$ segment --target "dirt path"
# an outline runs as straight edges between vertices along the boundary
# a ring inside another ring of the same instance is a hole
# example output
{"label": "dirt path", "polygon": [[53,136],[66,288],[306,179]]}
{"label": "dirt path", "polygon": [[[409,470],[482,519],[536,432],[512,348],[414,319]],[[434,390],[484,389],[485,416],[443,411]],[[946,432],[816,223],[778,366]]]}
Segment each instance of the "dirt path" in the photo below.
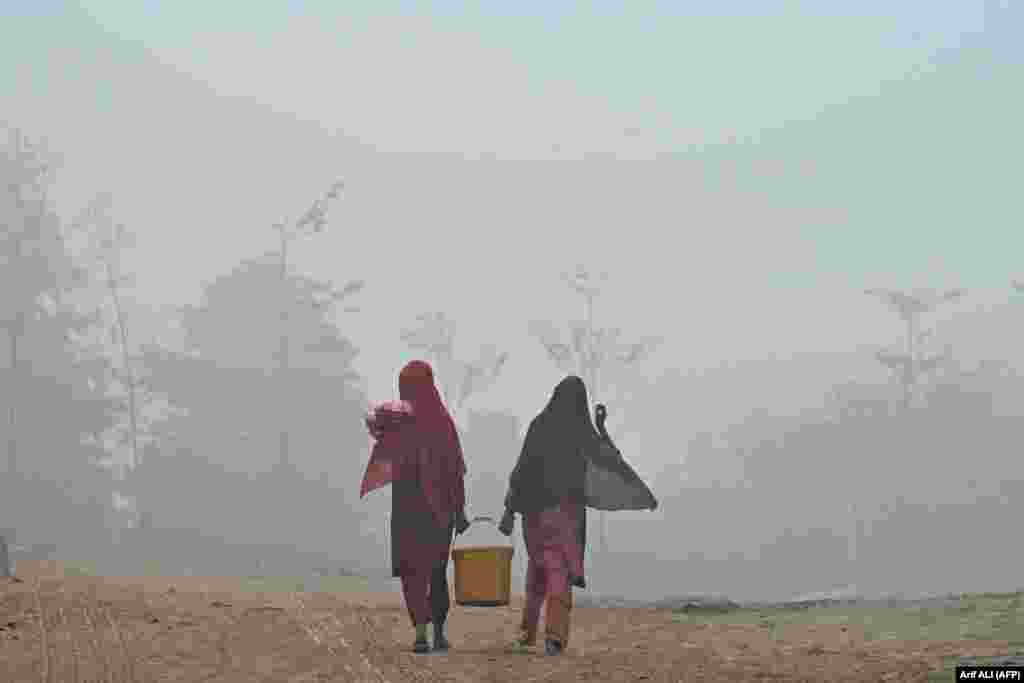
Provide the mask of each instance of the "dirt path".
{"label": "dirt path", "polygon": [[10,681],[72,683],[81,681],[282,682],[315,681],[531,682],[536,681],[723,681],[739,680],[830,681],[928,680],[929,672],[941,667],[943,657],[970,654],[981,656],[1001,654],[1004,644],[868,642],[855,629],[836,626],[792,629],[781,637],[757,625],[681,624],[669,612],[644,609],[577,608],[573,615],[573,643],[562,658],[507,653],[506,648],[518,622],[518,601],[509,608],[454,608],[450,621],[451,653],[415,655],[410,652],[411,630],[398,594],[263,594],[240,590],[233,579],[99,579],[62,576],[54,567],[40,566],[34,571],[21,570],[24,583],[0,585],[0,670],[13,672]]}

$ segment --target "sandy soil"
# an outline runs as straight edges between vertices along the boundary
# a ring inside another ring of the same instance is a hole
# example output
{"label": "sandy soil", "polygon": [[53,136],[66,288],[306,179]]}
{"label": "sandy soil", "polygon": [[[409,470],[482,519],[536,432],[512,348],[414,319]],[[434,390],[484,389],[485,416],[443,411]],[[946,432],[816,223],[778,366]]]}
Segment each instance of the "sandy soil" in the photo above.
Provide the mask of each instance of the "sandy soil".
{"label": "sandy soil", "polygon": [[410,651],[412,632],[397,592],[345,594],[264,594],[241,590],[237,580],[212,578],[108,578],[64,577],[58,565],[44,563],[19,567],[20,583],[0,581],[0,671],[11,672],[3,681],[77,683],[81,681],[282,682],[315,681],[435,681],[439,682],[536,681],[926,681],[946,657],[970,653],[977,656],[1002,654],[1005,643],[866,642],[856,628],[807,626],[774,636],[758,625],[676,624],[670,612],[647,609],[577,608],[573,614],[573,641],[565,655],[556,658],[506,651],[519,619],[519,599],[509,608],[453,608],[449,630],[454,649],[446,654],[413,655]]}

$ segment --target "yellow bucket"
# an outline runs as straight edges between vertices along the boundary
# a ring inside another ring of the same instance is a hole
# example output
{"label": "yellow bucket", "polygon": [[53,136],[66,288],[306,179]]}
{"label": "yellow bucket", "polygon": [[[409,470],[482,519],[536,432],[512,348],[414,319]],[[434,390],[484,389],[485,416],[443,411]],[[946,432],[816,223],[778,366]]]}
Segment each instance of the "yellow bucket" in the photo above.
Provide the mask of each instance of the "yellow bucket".
{"label": "yellow bucket", "polygon": [[455,599],[456,605],[488,607],[505,606],[510,603],[511,581],[511,566],[514,550],[513,546],[481,546],[453,549]]}

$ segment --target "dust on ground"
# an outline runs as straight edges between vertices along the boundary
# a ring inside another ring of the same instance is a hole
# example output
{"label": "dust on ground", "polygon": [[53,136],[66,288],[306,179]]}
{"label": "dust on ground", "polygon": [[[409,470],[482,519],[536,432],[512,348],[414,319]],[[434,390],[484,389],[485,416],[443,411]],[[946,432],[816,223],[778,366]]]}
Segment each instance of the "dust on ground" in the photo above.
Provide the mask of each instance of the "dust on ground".
{"label": "dust on ground", "polygon": [[198,682],[401,681],[471,682],[596,681],[931,681],[954,657],[1005,655],[1008,643],[971,640],[915,641],[871,640],[857,624],[790,624],[782,631],[758,624],[682,618],[665,609],[577,607],[573,613],[572,641],[563,657],[545,657],[542,653],[514,654],[507,649],[519,621],[521,601],[517,596],[509,608],[453,608],[448,631],[454,649],[444,654],[415,655],[410,651],[412,631],[398,592],[305,593],[253,591],[236,578],[124,578],[72,576],[55,563],[19,564],[19,582],[0,581],[0,669],[11,673],[4,681],[54,683],[164,681]]}

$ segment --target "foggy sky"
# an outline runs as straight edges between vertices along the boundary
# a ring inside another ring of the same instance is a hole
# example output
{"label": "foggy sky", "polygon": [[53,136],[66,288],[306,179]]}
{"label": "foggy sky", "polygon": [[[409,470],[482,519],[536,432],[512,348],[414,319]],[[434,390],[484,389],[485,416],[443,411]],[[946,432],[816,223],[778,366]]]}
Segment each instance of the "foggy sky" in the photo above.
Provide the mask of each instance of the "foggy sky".
{"label": "foggy sky", "polygon": [[293,249],[297,269],[338,282],[365,277],[364,311],[340,322],[362,352],[357,364],[375,397],[393,394],[396,370],[410,357],[397,334],[420,311],[444,310],[460,323],[459,345],[493,342],[513,355],[503,377],[474,405],[511,410],[525,419],[539,409],[559,375],[526,332],[527,320],[580,314],[580,304],[558,280],[558,271],[584,261],[609,270],[613,287],[596,312],[598,323],[623,325],[631,335],[663,334],[668,342],[643,372],[655,378],[663,368],[697,369],[740,358],[768,358],[803,351],[846,351],[893,342],[900,331],[891,313],[860,292],[867,286],[966,286],[973,294],[959,309],[1010,299],[1006,284],[1020,268],[1020,202],[1006,172],[1021,153],[1021,137],[1006,133],[1021,116],[1022,53],[1006,37],[1020,10],[999,9],[999,3],[814,3],[781,3],[753,14],[750,3],[691,3],[688,15],[650,6],[559,14],[542,3],[517,3],[518,10],[499,16],[439,4],[429,14],[383,3],[306,3],[302,12],[229,4],[36,2],[4,7],[0,69],[0,111],[33,134],[47,135],[67,160],[59,185],[61,211],[70,217],[95,191],[114,191],[116,212],[140,234],[139,247],[126,263],[138,274],[138,299],[146,305],[194,302],[201,284],[229,271],[237,262],[275,247],[271,222],[297,216],[338,176],[349,184],[325,234]]}

